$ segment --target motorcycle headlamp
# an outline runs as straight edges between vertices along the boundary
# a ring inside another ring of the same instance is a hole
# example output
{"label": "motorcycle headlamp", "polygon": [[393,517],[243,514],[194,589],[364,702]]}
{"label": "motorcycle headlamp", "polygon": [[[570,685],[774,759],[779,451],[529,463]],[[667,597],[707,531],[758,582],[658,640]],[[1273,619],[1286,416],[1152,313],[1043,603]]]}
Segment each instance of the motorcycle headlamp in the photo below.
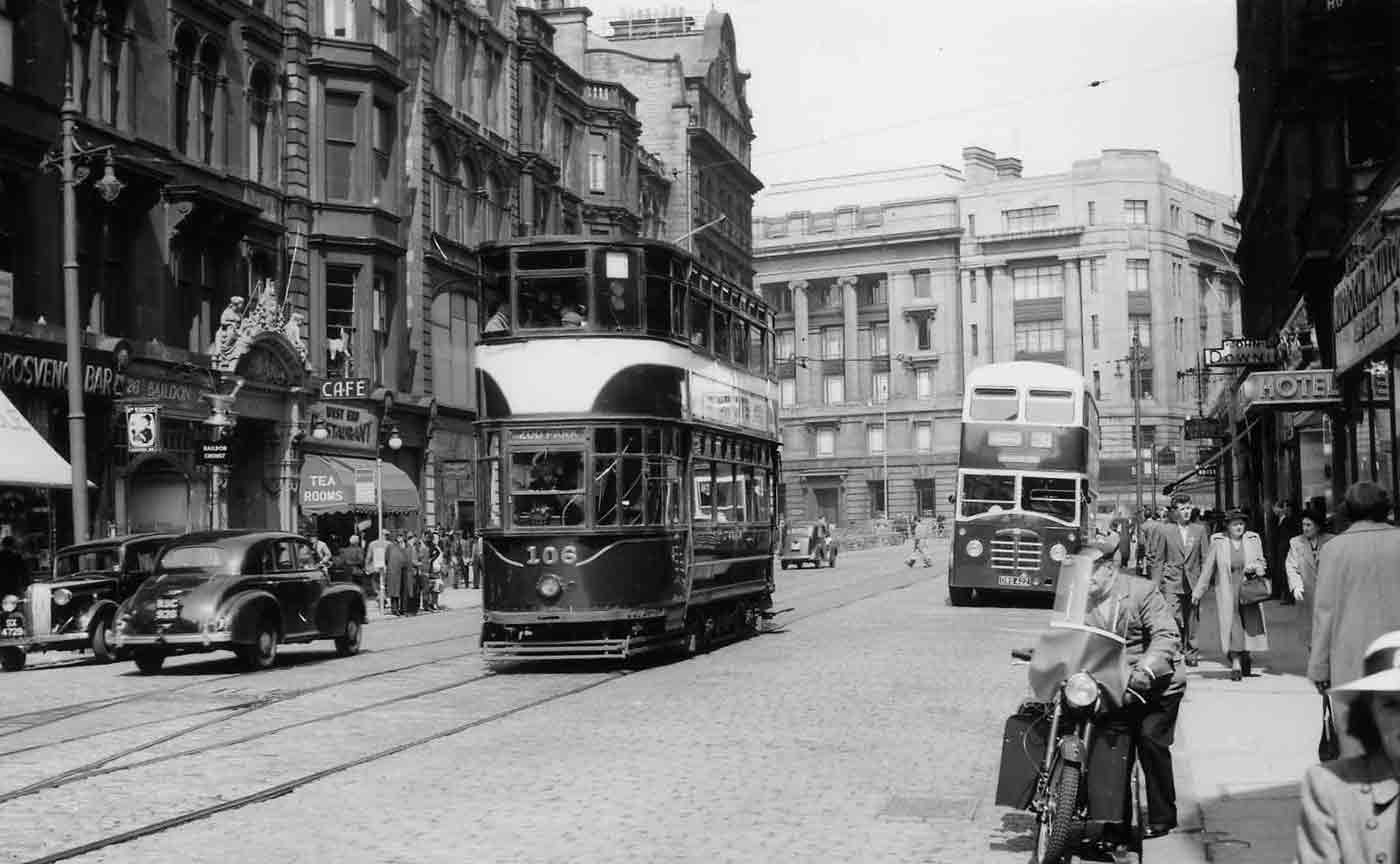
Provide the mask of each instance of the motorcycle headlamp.
{"label": "motorcycle headlamp", "polygon": [[1086,708],[1091,706],[1097,701],[1099,694],[1098,684],[1092,676],[1084,672],[1079,672],[1070,676],[1064,684],[1064,695],[1067,703],[1073,708]]}

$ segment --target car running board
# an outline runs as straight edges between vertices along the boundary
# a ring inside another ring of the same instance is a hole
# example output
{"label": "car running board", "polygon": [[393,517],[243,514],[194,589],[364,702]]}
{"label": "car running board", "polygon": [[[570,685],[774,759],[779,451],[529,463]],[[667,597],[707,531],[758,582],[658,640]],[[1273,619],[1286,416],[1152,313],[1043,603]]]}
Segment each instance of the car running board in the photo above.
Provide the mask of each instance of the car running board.
{"label": "car running board", "polygon": [[770,620],[780,614],[795,610],[795,606],[782,609],[774,610],[757,610],[757,614],[766,620]]}

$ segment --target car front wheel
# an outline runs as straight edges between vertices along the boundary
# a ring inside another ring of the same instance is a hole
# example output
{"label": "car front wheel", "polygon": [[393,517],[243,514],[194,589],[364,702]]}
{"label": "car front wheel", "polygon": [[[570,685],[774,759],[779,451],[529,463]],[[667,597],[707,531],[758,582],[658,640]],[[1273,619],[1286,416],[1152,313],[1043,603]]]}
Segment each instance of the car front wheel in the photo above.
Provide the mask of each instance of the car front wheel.
{"label": "car front wheel", "polygon": [[144,674],[153,674],[160,671],[166,658],[165,652],[157,649],[141,649],[134,652],[134,661],[139,671]]}
{"label": "car front wheel", "polygon": [[278,643],[276,630],[269,623],[264,623],[259,626],[254,642],[249,645],[241,646],[238,653],[245,666],[252,671],[264,670],[272,667],[276,660]]}
{"label": "car front wheel", "polygon": [[360,621],[352,615],[346,622],[343,634],[335,639],[335,644],[337,655],[343,657],[352,656],[360,651],[362,632]]}
{"label": "car front wheel", "polygon": [[94,625],[91,640],[91,648],[94,656],[100,663],[110,663],[117,659],[115,648],[111,644],[111,634],[112,618],[108,616],[101,619]]}

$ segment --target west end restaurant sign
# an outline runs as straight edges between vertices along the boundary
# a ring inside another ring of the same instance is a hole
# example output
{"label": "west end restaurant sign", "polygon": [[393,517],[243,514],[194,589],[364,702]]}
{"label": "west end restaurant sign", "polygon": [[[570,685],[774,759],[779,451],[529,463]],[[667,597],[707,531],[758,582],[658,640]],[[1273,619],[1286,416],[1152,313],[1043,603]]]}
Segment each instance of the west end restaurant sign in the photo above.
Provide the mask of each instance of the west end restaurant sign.
{"label": "west end restaurant sign", "polygon": [[1388,226],[1369,251],[1347,273],[1334,289],[1332,306],[1337,374],[1344,373],[1361,363],[1400,334],[1400,231]]}

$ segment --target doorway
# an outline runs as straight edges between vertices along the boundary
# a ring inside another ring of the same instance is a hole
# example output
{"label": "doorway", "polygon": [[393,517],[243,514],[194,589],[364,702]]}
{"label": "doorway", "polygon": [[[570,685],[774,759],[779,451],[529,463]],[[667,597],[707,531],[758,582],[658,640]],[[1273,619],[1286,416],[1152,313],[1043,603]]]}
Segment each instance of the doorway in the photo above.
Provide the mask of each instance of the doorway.
{"label": "doorway", "polygon": [[227,527],[234,529],[275,529],[281,526],[279,499],[278,474],[280,458],[275,424],[270,421],[243,418],[238,421],[233,440],[234,463],[228,472],[226,489]]}
{"label": "doorway", "polygon": [[840,507],[841,491],[840,487],[819,487],[813,489],[816,507],[815,517],[825,516],[829,525],[836,526],[843,524],[840,519],[841,512]]}

